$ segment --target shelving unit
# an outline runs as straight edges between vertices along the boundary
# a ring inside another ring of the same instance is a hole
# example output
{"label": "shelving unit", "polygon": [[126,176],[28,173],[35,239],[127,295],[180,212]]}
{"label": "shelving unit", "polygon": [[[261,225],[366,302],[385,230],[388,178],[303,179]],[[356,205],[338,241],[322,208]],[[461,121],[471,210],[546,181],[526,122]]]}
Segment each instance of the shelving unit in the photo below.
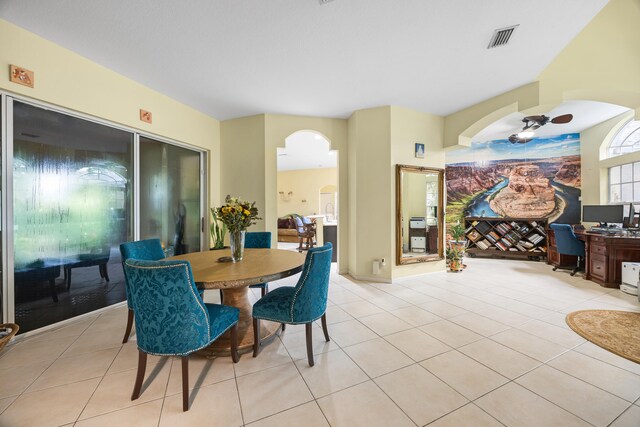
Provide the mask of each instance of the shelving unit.
{"label": "shelving unit", "polygon": [[543,218],[494,218],[466,217],[465,221],[466,237],[469,242],[466,252],[471,256],[485,256],[497,258],[524,258],[538,260],[547,257],[547,220]]}

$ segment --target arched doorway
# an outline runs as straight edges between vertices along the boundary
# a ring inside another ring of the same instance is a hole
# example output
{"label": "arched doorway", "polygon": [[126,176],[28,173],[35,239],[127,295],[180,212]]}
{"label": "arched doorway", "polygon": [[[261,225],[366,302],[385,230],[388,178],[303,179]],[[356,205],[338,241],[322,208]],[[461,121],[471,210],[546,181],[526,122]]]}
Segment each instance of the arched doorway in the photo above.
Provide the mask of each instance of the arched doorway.
{"label": "arched doorway", "polygon": [[338,194],[338,154],[336,150],[332,150],[330,141],[319,132],[310,130],[300,130],[286,137],[284,147],[277,147],[277,187],[278,247],[283,249],[306,250],[308,245],[301,243],[296,229],[284,228],[288,224],[293,227],[291,219],[297,216],[307,218],[316,223],[316,243],[320,245],[329,240],[334,244],[334,263],[337,258],[337,230],[339,218],[337,206]]}

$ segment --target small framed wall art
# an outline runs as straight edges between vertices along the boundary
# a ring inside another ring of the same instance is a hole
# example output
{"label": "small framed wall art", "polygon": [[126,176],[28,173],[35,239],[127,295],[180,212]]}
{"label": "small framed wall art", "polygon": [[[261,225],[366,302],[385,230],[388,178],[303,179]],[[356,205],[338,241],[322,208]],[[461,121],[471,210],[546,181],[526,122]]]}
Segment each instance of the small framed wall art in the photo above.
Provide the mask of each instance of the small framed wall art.
{"label": "small framed wall art", "polygon": [[424,158],[425,156],[425,151],[424,144],[420,143],[415,143],[415,157],[418,158]]}
{"label": "small framed wall art", "polygon": [[33,88],[34,86],[34,72],[18,66],[11,64],[10,67],[10,81],[14,83],[20,84],[25,86]]}

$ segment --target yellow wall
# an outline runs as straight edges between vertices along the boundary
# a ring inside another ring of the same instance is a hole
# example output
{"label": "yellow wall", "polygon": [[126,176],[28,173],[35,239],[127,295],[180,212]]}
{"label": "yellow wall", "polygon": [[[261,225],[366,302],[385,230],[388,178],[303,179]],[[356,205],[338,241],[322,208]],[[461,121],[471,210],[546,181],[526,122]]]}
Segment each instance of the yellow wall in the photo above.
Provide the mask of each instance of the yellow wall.
{"label": "yellow wall", "polygon": [[222,199],[228,195],[256,203],[261,220],[251,227],[251,231],[264,231],[267,218],[265,214],[265,188],[263,176],[265,175],[264,146],[265,129],[264,124],[264,114],[236,119],[223,121],[220,126],[221,152],[220,187]]}
{"label": "yellow wall", "polygon": [[286,198],[288,192],[292,190],[293,194],[287,202],[278,194],[278,218],[293,213],[297,213],[304,216],[320,214],[319,197],[320,189],[326,186],[337,186],[338,171],[337,168],[317,168],[311,169],[284,171],[279,171],[277,175],[277,188],[278,192],[282,191]]}
{"label": "yellow wall", "polygon": [[[445,270],[445,260],[405,265],[396,265],[396,237],[395,216],[396,209],[395,202],[396,198],[395,189],[395,164],[402,164],[443,169],[445,165],[444,134],[444,118],[433,114],[423,113],[400,107],[392,106],[391,111],[390,143],[391,155],[391,163],[388,176],[390,180],[391,198],[389,210],[393,223],[388,232],[390,236],[391,244],[389,251],[391,255],[390,262],[393,278]],[[415,158],[415,143],[425,143],[425,159]]]}
{"label": "yellow wall", "polygon": [[341,219],[338,228],[338,267],[340,272],[346,273],[348,269],[349,225],[348,216],[347,121],[343,119],[322,118],[299,116],[265,114],[261,115],[229,120],[221,122],[221,155],[224,160],[221,166],[221,195],[229,194],[240,196],[248,200],[256,202],[263,220],[251,229],[258,230],[272,231],[272,245],[276,245],[277,235],[278,201],[277,172],[277,147],[285,147],[285,139],[293,133],[303,130],[315,131],[324,136],[331,143],[331,149],[337,151],[338,161],[338,171],[339,215]]}
{"label": "yellow wall", "polygon": [[[193,145],[209,151],[210,169],[209,181],[210,204],[215,205],[219,199],[219,188],[218,175],[220,154],[219,121],[127,78],[4,20],[0,20],[0,89],[13,93],[133,128],[152,135],[157,135]],[[9,82],[9,64],[22,66],[35,72],[35,87],[31,88]],[[149,125],[139,120],[139,108],[153,112],[153,124]]]}
{"label": "yellow wall", "polygon": [[611,0],[601,11],[551,63],[539,76],[541,104],[553,104],[568,99],[588,99],[613,103],[635,109],[640,107],[640,28],[640,2],[636,0]]}
{"label": "yellow wall", "polygon": [[[355,111],[349,119],[349,191],[352,196],[349,202],[350,225],[353,233],[349,243],[353,250],[349,262],[349,273],[355,278],[391,282],[392,248],[391,230],[395,225],[395,213],[389,208],[396,202],[392,197],[392,179],[383,171],[391,169],[390,142],[391,106]],[[387,266],[381,269],[378,276],[373,275],[372,261],[387,258]]]}

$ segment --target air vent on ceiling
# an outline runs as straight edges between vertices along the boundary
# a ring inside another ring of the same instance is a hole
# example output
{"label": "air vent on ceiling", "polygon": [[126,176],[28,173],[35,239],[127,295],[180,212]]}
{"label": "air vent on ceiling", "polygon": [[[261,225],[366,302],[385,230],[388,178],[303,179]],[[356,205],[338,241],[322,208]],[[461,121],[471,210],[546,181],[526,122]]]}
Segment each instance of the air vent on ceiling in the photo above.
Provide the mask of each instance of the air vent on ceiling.
{"label": "air vent on ceiling", "polygon": [[520,24],[508,27],[495,30],[487,48],[489,49],[500,46],[506,45],[509,41],[514,32],[519,25]]}

